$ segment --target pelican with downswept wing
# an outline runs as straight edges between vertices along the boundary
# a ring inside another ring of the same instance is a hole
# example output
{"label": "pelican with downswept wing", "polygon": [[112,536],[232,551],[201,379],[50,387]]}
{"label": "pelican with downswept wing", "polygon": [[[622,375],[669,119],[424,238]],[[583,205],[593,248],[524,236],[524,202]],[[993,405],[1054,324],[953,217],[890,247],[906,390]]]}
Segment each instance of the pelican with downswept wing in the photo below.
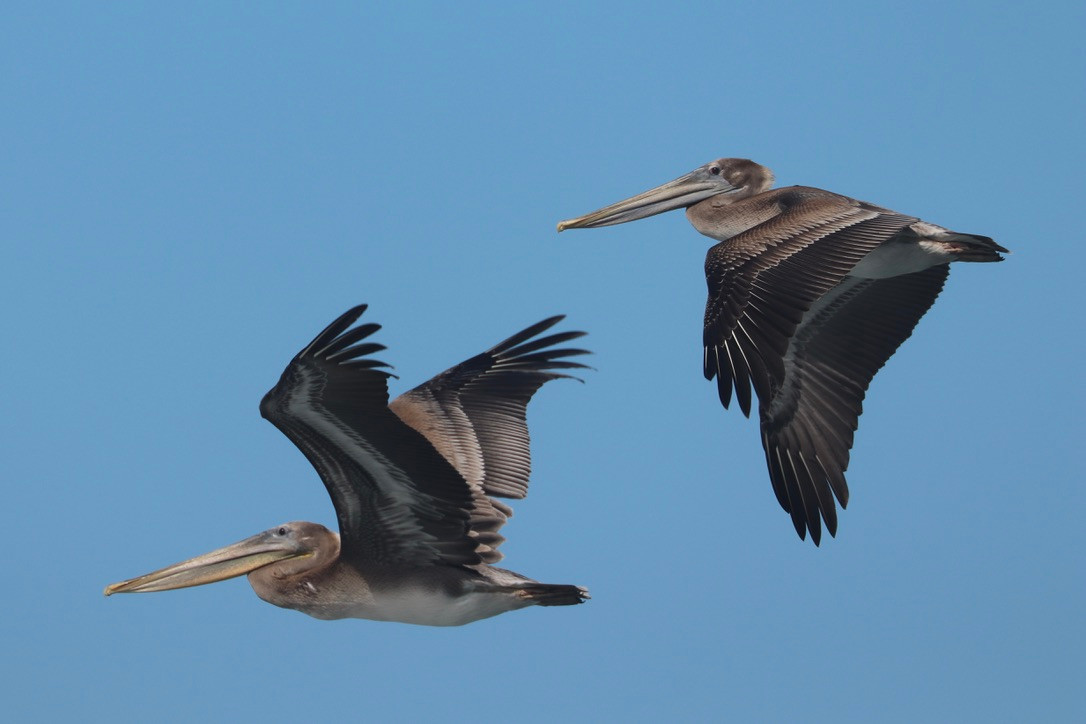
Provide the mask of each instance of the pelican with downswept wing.
{"label": "pelican with downswept wing", "polygon": [[615,225],[682,208],[697,231],[720,242],[709,250],[704,264],[708,290],[703,336],[703,368],[706,379],[716,378],[720,401],[727,409],[734,395],[743,414],[750,416],[753,390],[758,399],[762,442],[775,495],[802,539],[808,531],[817,546],[821,539],[821,520],[832,536],[838,528],[834,497],[845,508],[850,494],[844,477],[865,393],[875,374],[906,339],[942,290],[952,261],[997,262],[1008,251],[988,237],[956,232],[885,208],[817,188],[795,186],[771,190],[774,176],[768,168],[747,159],[722,157],[671,182],[580,217],[560,222],[557,230]]}

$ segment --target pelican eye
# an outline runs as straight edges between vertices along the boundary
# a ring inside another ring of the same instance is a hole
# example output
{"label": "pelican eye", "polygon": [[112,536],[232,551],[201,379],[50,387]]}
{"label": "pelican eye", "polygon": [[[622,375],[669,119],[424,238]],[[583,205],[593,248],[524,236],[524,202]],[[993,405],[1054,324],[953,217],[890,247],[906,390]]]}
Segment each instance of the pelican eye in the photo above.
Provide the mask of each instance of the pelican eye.
{"label": "pelican eye", "polygon": [[721,171],[720,167],[716,166],[712,166],[709,168],[709,172],[713,175],[719,175]]}
{"label": "pelican eye", "polygon": [[288,529],[284,526],[283,526],[278,529],[277,533],[279,536],[283,536],[287,535]]}

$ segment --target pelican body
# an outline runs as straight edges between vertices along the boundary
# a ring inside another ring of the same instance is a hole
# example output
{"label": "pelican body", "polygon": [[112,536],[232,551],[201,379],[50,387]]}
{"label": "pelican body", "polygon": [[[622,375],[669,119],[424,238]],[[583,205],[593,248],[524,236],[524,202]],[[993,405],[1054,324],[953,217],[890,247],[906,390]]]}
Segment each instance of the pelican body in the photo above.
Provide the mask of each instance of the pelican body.
{"label": "pelican body", "polygon": [[261,414],[289,437],[313,465],[327,488],[337,515],[339,534],[313,522],[290,522],[215,551],[106,588],[105,594],[161,591],[209,583],[245,574],[260,599],[322,619],[359,618],[440,626],[459,625],[531,605],[570,605],[585,602],[588,591],[575,585],[541,583],[493,564],[501,559],[501,529],[513,510],[496,498],[523,498],[527,492],[530,464],[526,408],[532,396],[546,381],[569,376],[557,371],[586,367],[564,358],[588,353],[581,349],[555,347],[585,334],[574,330],[537,337],[564,317],[545,319],[389,402],[387,365],[370,357],[385,346],[365,340],[381,327],[374,323],[352,326],[367,308],[363,304],[340,316],[295,357],[260,404]]}
{"label": "pelican body", "polygon": [[762,442],[775,495],[802,540],[809,531],[816,546],[821,541],[821,522],[835,536],[838,522],[834,498],[845,508],[849,494],[845,475],[864,396],[873,377],[911,332],[939,295],[953,261],[996,262],[1006,250],[987,237],[956,232],[871,204],[817,188],[796,186],[771,190],[774,174],[767,168],[747,159],[722,158],[705,165],[673,181],[581,217],[558,223],[558,231],[621,224],[683,207],[695,230],[720,242],[708,250],[705,267],[708,290],[703,339],[705,379],[716,379],[720,402],[728,409],[734,395],[743,414],[750,417],[753,390],[758,399]]}

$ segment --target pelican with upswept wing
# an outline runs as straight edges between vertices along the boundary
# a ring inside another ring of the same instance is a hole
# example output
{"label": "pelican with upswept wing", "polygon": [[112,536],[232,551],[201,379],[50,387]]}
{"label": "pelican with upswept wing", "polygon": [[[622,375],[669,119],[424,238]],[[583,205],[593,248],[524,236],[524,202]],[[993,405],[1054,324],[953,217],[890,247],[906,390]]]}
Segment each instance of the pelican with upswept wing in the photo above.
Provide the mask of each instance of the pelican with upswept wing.
{"label": "pelican with upswept wing", "polygon": [[337,513],[338,534],[315,522],[290,522],[204,555],[106,588],[105,594],[160,591],[209,583],[246,574],[260,599],[322,619],[360,618],[439,626],[458,625],[533,605],[550,606],[580,604],[589,596],[580,586],[542,583],[497,566],[502,527],[513,510],[497,498],[523,498],[527,492],[530,464],[526,406],[542,384],[585,366],[567,358],[587,354],[586,350],[557,346],[585,335],[577,330],[540,336],[564,318],[556,315],[531,326],[389,402],[387,365],[370,356],[386,348],[367,339],[381,327],[373,322],[353,326],[367,308],[363,305],[345,312],[296,355],[260,405],[261,414],[283,432],[305,455],[323,480]]}

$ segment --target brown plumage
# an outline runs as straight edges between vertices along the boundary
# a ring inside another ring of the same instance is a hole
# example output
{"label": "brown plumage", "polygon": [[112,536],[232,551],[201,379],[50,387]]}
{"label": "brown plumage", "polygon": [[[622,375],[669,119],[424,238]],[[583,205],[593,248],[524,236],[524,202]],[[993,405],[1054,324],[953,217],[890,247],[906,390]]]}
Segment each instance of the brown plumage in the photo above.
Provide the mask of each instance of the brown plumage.
{"label": "brown plumage", "polygon": [[751,414],[752,388],[759,401],[762,442],[775,494],[802,539],[809,530],[816,545],[820,542],[822,520],[832,536],[838,528],[834,497],[845,507],[849,498],[845,472],[865,393],[873,377],[910,333],[941,292],[952,261],[999,262],[1005,249],[987,237],[957,233],[884,208],[816,188],[797,186],[772,190],[773,172],[747,159],[721,158],[669,183],[578,218],[559,223],[558,230],[620,224],[682,207],[696,230],[719,241],[706,255],[705,270],[708,289],[703,340],[705,377],[716,380],[720,400],[726,409],[734,397],[745,416]]}
{"label": "brown plumage", "polygon": [[296,356],[261,402],[261,414],[291,439],[315,467],[331,496],[339,524],[339,536],[317,523],[291,522],[205,555],[107,588],[105,594],[164,590],[202,584],[246,573],[261,599],[324,619],[354,617],[433,625],[458,625],[529,605],[566,605],[584,602],[588,593],[578,586],[541,583],[490,564],[501,560],[499,531],[513,511],[497,497],[524,498],[531,466],[525,410],[534,393],[547,381],[568,376],[560,371],[585,367],[565,358],[585,354],[585,350],[556,347],[585,333],[565,332],[538,337],[564,317],[547,318],[389,402],[386,365],[369,356],[385,347],[366,340],[380,328],[375,324],[352,325],[367,308],[359,305],[338,318]]}

